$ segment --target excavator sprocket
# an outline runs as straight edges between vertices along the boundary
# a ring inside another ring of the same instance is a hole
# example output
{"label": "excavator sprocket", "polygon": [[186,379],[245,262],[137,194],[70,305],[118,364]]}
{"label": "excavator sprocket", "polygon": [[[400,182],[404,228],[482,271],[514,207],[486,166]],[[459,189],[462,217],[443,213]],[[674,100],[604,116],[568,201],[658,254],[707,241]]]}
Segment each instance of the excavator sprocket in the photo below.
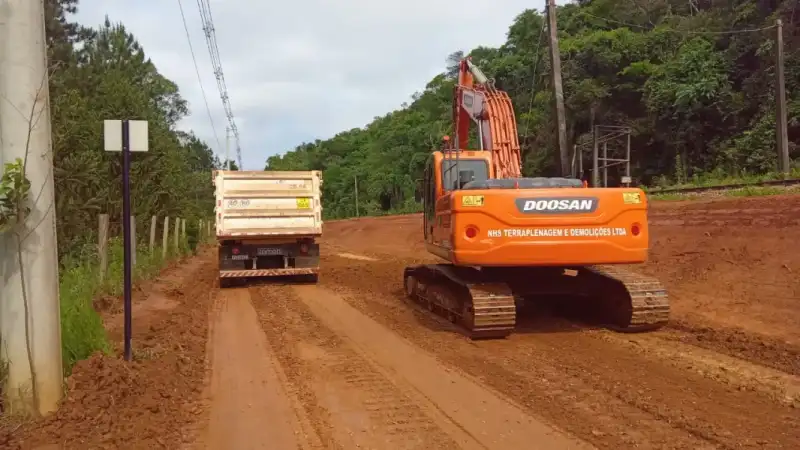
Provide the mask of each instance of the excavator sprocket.
{"label": "excavator sprocket", "polygon": [[409,298],[426,307],[433,312],[464,328],[471,339],[503,338],[512,333],[516,324],[516,309],[515,300],[509,287],[504,283],[495,281],[485,280],[480,271],[469,267],[461,267],[444,264],[431,264],[405,268],[404,279],[405,291]]}

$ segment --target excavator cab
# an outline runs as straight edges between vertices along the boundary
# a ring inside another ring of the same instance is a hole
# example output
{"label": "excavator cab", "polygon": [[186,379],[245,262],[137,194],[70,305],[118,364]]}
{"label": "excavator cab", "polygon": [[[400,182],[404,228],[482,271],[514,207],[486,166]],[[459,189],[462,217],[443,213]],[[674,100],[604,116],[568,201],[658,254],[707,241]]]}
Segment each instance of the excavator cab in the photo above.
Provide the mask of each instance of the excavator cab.
{"label": "excavator cab", "polygon": [[461,152],[456,159],[451,150],[433,152],[426,162],[422,187],[423,191],[422,200],[424,212],[423,217],[423,224],[425,240],[429,242],[432,236],[436,214],[436,205],[441,198],[451,193],[465,189],[470,184],[487,182],[491,177],[490,161],[486,152]]}

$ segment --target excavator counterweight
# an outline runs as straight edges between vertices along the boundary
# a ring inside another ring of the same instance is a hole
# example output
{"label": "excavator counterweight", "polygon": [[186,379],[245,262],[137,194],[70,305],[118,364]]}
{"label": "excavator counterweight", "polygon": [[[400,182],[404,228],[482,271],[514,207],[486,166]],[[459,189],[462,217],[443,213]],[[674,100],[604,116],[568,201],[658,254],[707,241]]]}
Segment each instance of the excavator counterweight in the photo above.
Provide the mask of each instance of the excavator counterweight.
{"label": "excavator counterweight", "polygon": [[[454,91],[453,106],[455,143],[446,138],[447,147],[432,153],[425,168],[423,228],[426,250],[448,262],[407,267],[404,272],[405,293],[432,311],[464,327],[472,338],[494,338],[506,336],[514,331],[518,306],[543,297],[586,300],[580,307],[597,321],[617,331],[644,331],[664,326],[669,316],[669,303],[665,289],[657,280],[625,269],[620,266],[645,262],[649,248],[646,195],[638,188],[589,188],[581,180],[568,178],[523,177],[521,173],[521,154],[513,107],[507,94],[494,88],[493,83],[468,58],[461,61],[459,79]],[[471,122],[477,125],[479,150],[467,149]]]}

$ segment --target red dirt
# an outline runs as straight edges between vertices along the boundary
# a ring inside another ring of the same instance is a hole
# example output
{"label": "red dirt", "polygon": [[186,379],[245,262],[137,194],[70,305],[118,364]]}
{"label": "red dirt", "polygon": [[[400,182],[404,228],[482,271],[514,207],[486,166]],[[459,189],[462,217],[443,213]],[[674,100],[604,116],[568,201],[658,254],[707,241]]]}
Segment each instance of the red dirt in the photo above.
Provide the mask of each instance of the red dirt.
{"label": "red dirt", "polygon": [[800,376],[800,330],[795,320],[800,314],[800,259],[796,237],[800,231],[800,195],[690,203],[656,203],[651,214],[652,229],[651,256],[643,271],[660,278],[670,290],[675,320],[672,329],[688,333],[681,338],[705,347],[715,348],[762,362]]}
{"label": "red dirt", "polygon": [[[67,381],[68,393],[59,411],[42,421],[19,425],[7,424],[0,430],[0,447],[11,449],[61,448],[130,449],[177,448],[182,442],[191,441],[194,437],[186,434],[198,411],[195,401],[200,398],[205,370],[205,348],[207,329],[207,313],[215,280],[215,268],[205,262],[208,258],[208,249],[205,254],[164,270],[158,282],[144,284],[134,295],[133,339],[134,361],[128,364],[119,357],[97,354],[77,364]],[[112,342],[118,351],[121,347],[121,316],[112,313],[106,319]]]}
{"label": "red dirt", "polygon": [[[793,238],[800,230],[800,196],[651,204],[652,260],[636,269],[658,276],[669,289],[675,314],[665,330],[641,335],[619,335],[546,315],[520,315],[516,333],[504,340],[471,342],[450,325],[406,301],[402,291],[402,268],[418,261],[438,261],[423,249],[420,215],[329,222],[325,229],[320,286],[256,286],[227,290],[221,296],[215,286],[216,270],[212,251],[168,271],[135,295],[134,342],[137,361],[130,365],[115,357],[96,356],[75,366],[65,405],[51,418],[17,428],[0,428],[0,447],[33,449],[48,444],[56,448],[235,448],[242,445],[257,448],[529,448],[531,441],[557,448],[572,438],[608,449],[659,448],[800,448],[800,332],[794,323],[800,312],[800,256]],[[112,339],[119,345],[122,322],[112,303],[106,322]]]}
{"label": "red dirt", "polygon": [[[800,195],[686,202],[653,202],[650,207],[651,245],[650,261],[638,269],[661,279],[670,292],[676,329],[693,331],[702,336],[710,335],[709,327],[715,327],[719,339],[732,341],[734,347],[740,347],[740,332],[763,337],[765,342],[784,342],[800,348],[800,329],[793,320],[800,315],[800,256],[796,237],[800,231]],[[384,259],[391,257],[436,261],[425,250],[421,240],[421,215],[409,215],[330,222],[325,227],[327,248],[334,247],[328,252],[358,252]]]}
{"label": "red dirt", "polygon": [[[405,303],[401,283],[403,266],[420,261],[437,261],[426,253],[421,241],[421,217],[417,215],[330,222],[325,227],[322,285],[340,293],[356,308],[455,367],[470,373],[560,427],[602,448],[707,448],[794,448],[800,445],[800,399],[797,395],[800,333],[794,323],[799,312],[800,260],[793,238],[800,230],[800,195],[771,198],[725,199],[710,202],[654,203],[651,209],[652,237],[651,261],[637,269],[659,276],[669,289],[674,307],[673,322],[666,330],[645,335],[622,336],[585,328],[554,317],[521,317],[515,335],[503,341],[472,343],[463,340],[452,327]],[[699,346],[742,359],[709,358]],[[373,257],[376,261],[358,260],[344,253]]]}

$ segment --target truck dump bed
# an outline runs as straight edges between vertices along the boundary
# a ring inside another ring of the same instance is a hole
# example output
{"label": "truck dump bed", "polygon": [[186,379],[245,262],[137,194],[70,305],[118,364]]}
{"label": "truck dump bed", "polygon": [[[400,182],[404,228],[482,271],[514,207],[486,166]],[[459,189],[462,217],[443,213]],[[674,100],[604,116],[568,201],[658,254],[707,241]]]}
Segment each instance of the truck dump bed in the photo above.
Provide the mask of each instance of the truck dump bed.
{"label": "truck dump bed", "polygon": [[216,193],[216,235],[218,240],[231,239],[251,239],[284,236],[308,236],[313,237],[322,235],[322,218],[321,195],[322,171],[225,171],[219,170],[214,172],[213,177]]}

